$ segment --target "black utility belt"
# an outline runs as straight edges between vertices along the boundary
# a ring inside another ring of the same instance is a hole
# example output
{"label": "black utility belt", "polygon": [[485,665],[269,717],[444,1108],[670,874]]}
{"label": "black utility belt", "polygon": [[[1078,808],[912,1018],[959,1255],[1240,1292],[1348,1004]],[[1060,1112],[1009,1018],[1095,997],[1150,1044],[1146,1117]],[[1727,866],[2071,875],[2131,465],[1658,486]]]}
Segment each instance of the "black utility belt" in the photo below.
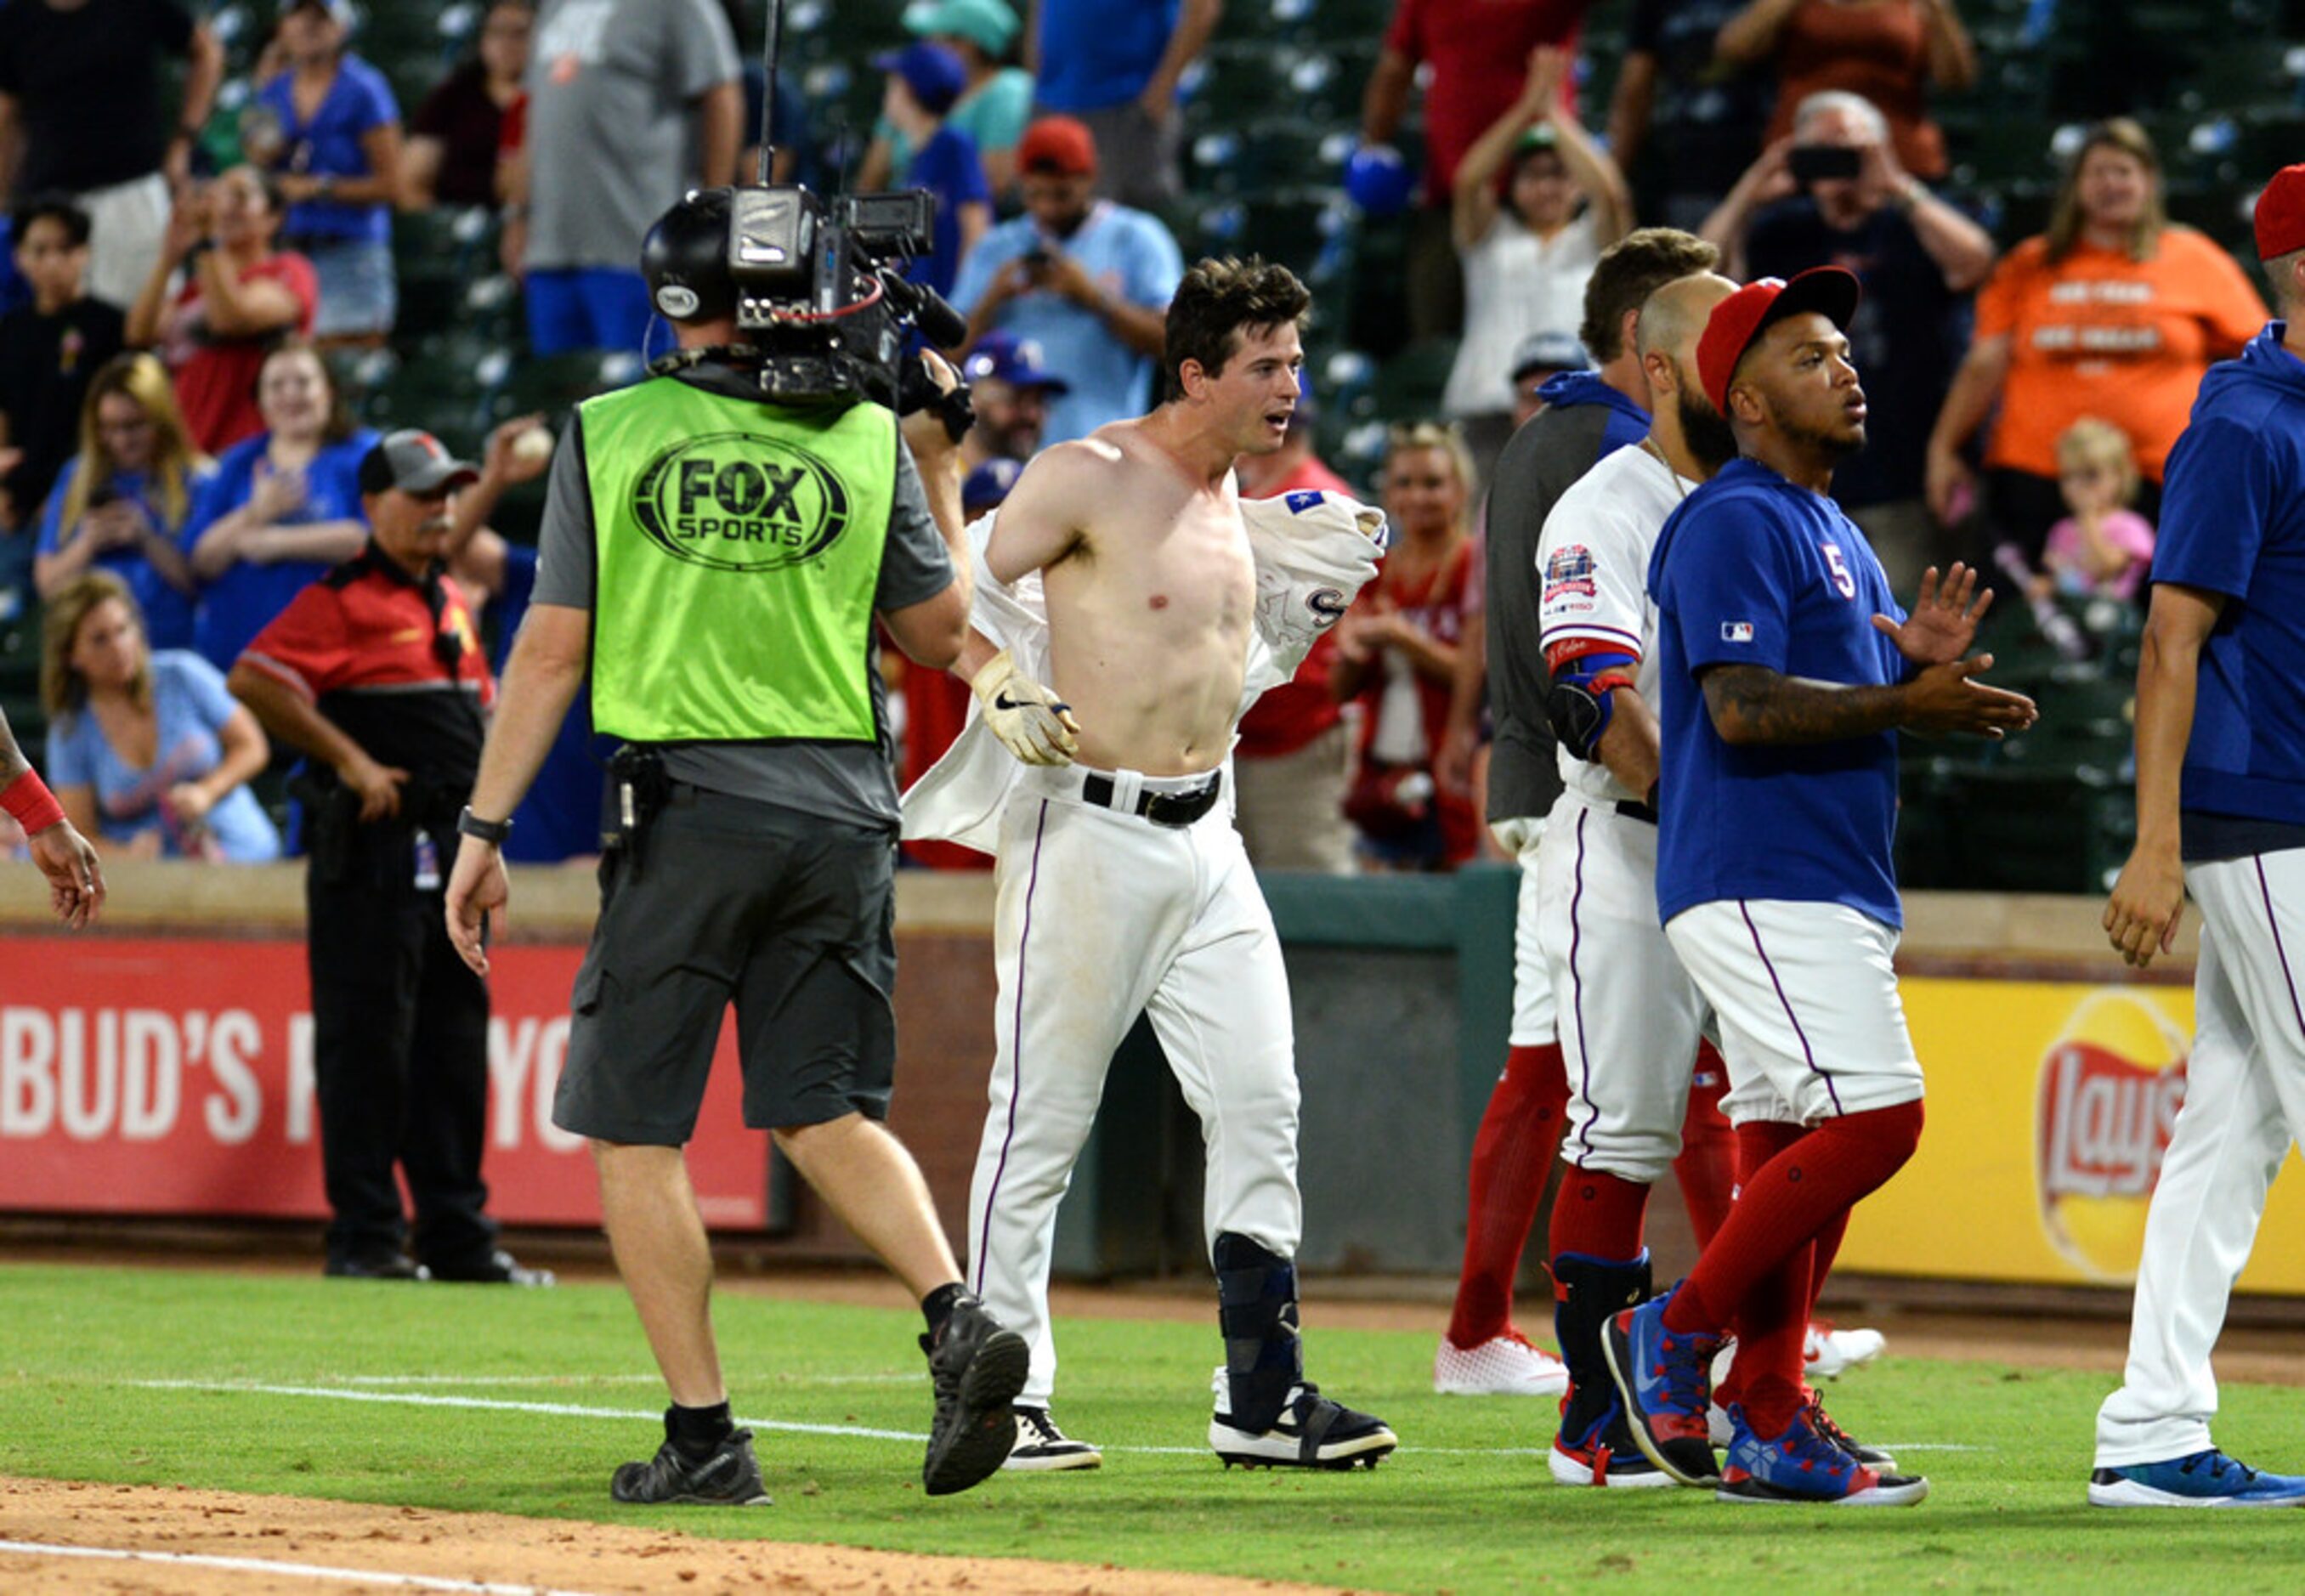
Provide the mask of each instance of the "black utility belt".
{"label": "black utility belt", "polygon": [[1112,777],[1100,773],[1089,773],[1082,781],[1081,796],[1087,803],[1132,813],[1161,826],[1182,828],[1196,823],[1214,808],[1221,794],[1222,771],[1211,771],[1203,785],[1180,792],[1158,792],[1141,789],[1132,809],[1125,809],[1118,802],[1118,786]]}
{"label": "black utility belt", "polygon": [[1653,826],[1659,825],[1659,814],[1656,809],[1646,802],[1632,800],[1622,800],[1615,802],[1614,811],[1619,816],[1637,820]]}

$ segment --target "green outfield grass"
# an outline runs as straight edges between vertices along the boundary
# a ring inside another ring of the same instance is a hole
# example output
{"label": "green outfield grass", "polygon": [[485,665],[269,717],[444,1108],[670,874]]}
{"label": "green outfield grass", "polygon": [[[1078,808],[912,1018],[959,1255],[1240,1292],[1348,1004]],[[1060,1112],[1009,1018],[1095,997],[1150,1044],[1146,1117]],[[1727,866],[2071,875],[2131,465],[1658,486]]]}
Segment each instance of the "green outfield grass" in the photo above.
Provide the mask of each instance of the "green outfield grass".
{"label": "green outfield grass", "polygon": [[[1310,1371],[1338,1396],[1385,1416],[1404,1448],[1373,1473],[1316,1476],[1222,1471],[1204,1448],[1210,1371],[1220,1354],[1213,1326],[1082,1320],[1062,1323],[1061,1422],[1109,1448],[1100,1473],[997,1478],[965,1496],[929,1501],[917,1482],[930,1400],[913,1315],[725,1294],[717,1315],[738,1413],[754,1424],[775,1507],[756,1511],[617,1508],[605,1494],[611,1466],[654,1449],[661,1396],[629,1305],[614,1285],[575,1285],[544,1293],[98,1268],[0,1269],[0,1473],[188,1486],[680,1528],[700,1535],[821,1541],[926,1552],[1032,1558],[1459,1594],[1592,1584],[1625,1590],[2291,1592],[2305,1587],[2305,1514],[2094,1513],[2081,1506],[2098,1377],[1891,1358],[1834,1386],[1831,1405],[1847,1427],[1932,1477],[1934,1496],[1915,1510],[1731,1508],[1693,1490],[1607,1493],[1552,1486],[1544,1470],[1548,1403],[1433,1396],[1429,1335],[1312,1329]],[[2305,1389],[2228,1387],[2219,1439],[2244,1458],[2305,1467]]]}

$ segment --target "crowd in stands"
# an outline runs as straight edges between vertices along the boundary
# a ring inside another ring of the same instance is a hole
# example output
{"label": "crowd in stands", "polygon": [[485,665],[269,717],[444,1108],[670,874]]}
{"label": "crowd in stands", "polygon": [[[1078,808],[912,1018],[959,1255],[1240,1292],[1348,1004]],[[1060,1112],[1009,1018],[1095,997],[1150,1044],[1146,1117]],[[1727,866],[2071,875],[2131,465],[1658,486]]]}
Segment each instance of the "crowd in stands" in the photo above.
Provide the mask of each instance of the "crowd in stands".
{"label": "crowd in stands", "polygon": [[[190,857],[269,858],[278,842],[247,783],[266,768],[263,735],[222,696],[222,674],[298,590],[366,543],[357,473],[382,424],[430,426],[474,446],[497,412],[414,413],[370,379],[416,352],[471,362],[485,284],[456,282],[450,313],[410,331],[407,237],[436,216],[482,242],[456,269],[506,284],[489,331],[515,362],[546,362],[660,352],[636,252],[649,222],[685,188],[752,179],[760,106],[773,88],[777,177],[934,192],[936,247],[909,267],[965,316],[978,422],[965,446],[970,514],[993,509],[1032,454],[1151,405],[1166,305],[1189,255],[1222,244],[1197,204],[1229,181],[1192,138],[1238,28],[1350,12],[1358,124],[1293,181],[1328,194],[1307,256],[1347,235],[1367,259],[1391,259],[1382,360],[1425,372],[1407,403],[1322,391],[1354,307],[1318,298],[1306,396],[1282,455],[1242,463],[1245,495],[1324,488],[1382,500],[1397,531],[1384,573],[1297,675],[1243,724],[1238,811],[1255,857],[1271,869],[1452,869],[1487,845],[1461,760],[1444,756],[1460,649],[1477,630],[1483,493],[1499,449],[1561,376],[1586,370],[1582,291],[1599,253],[1637,225],[1675,225],[1705,237],[1739,279],[1841,263],[1866,288],[1850,337],[1871,404],[1871,443],[1834,488],[1906,593],[1925,566],[1962,557],[1987,567],[2067,656],[2087,654],[2071,607],[2141,601],[2162,467],[2207,365],[2234,354],[2267,318],[2260,292],[2215,238],[2171,220],[2162,146],[2110,98],[2037,158],[2061,174],[2034,236],[1962,182],[1962,132],[1940,118],[1989,68],[1953,0],[915,0],[850,48],[838,7],[791,5],[804,47],[771,85],[745,58],[761,8],[731,0],[492,0],[474,5],[13,0],[0,8],[0,172],[13,198],[0,318],[0,624],[28,629],[41,605],[51,770],[100,844]],[[485,506],[462,516],[455,571],[501,649],[523,606],[534,551],[484,524],[543,469],[525,416],[489,438]],[[907,780],[957,733],[968,699],[953,683],[914,677],[897,696]],[[580,726],[564,750],[559,847],[584,853],[593,766]],[[854,134],[821,120],[822,84],[853,82]],[[2082,28],[2079,9],[2034,4],[2042,24]],[[408,38],[430,41],[431,78],[407,72]],[[963,866],[958,851],[922,848],[914,862]],[[1612,54],[1586,48],[1605,14]]]}

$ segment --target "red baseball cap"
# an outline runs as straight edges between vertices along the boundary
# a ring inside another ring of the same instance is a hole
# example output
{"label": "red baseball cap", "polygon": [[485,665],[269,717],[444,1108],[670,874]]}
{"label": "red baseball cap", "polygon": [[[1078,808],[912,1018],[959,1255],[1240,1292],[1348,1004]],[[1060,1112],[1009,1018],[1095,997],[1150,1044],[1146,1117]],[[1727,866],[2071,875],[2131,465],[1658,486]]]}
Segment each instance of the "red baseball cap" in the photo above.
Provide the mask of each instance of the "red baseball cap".
{"label": "red baseball cap", "polygon": [[1085,124],[1074,117],[1051,115],[1031,123],[1016,148],[1016,168],[1020,174],[1066,176],[1091,176],[1097,171],[1097,155],[1093,135]]}
{"label": "red baseball cap", "polygon": [[1727,416],[1727,393],[1741,356],[1771,324],[1788,316],[1807,311],[1823,312],[1836,327],[1845,331],[1862,296],[1857,276],[1839,267],[1818,267],[1801,272],[1789,280],[1769,277],[1752,282],[1720,301],[1711,312],[1697,345],[1697,361],[1702,387],[1718,412]]}
{"label": "red baseball cap", "polygon": [[2270,260],[2305,247],[2305,163],[2286,166],[2275,174],[2260,195],[2255,206],[2255,236],[2260,260]]}

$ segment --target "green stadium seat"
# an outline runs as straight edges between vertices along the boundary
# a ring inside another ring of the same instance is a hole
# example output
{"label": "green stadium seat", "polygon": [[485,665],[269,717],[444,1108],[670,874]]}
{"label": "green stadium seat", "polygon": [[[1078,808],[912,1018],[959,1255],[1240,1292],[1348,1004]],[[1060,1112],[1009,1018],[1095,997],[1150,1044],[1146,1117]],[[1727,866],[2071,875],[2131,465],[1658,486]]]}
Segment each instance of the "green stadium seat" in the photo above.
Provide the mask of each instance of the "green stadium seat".
{"label": "green stadium seat", "polygon": [[2135,840],[2131,789],[2104,768],[2082,763],[2045,762],[1954,768],[1945,773],[1961,886],[1966,889],[2095,895],[2105,890]]}
{"label": "green stadium seat", "polygon": [[552,421],[557,431],[563,430],[563,413],[581,400],[632,383],[642,375],[642,363],[632,354],[577,352],[515,362],[504,383],[487,398],[486,408],[489,424],[525,413],[539,412]]}
{"label": "green stadium seat", "polygon": [[1442,394],[1456,355],[1457,341],[1452,338],[1430,338],[1411,344],[1380,367],[1374,393],[1377,415],[1388,422],[1435,420],[1440,417]]}

